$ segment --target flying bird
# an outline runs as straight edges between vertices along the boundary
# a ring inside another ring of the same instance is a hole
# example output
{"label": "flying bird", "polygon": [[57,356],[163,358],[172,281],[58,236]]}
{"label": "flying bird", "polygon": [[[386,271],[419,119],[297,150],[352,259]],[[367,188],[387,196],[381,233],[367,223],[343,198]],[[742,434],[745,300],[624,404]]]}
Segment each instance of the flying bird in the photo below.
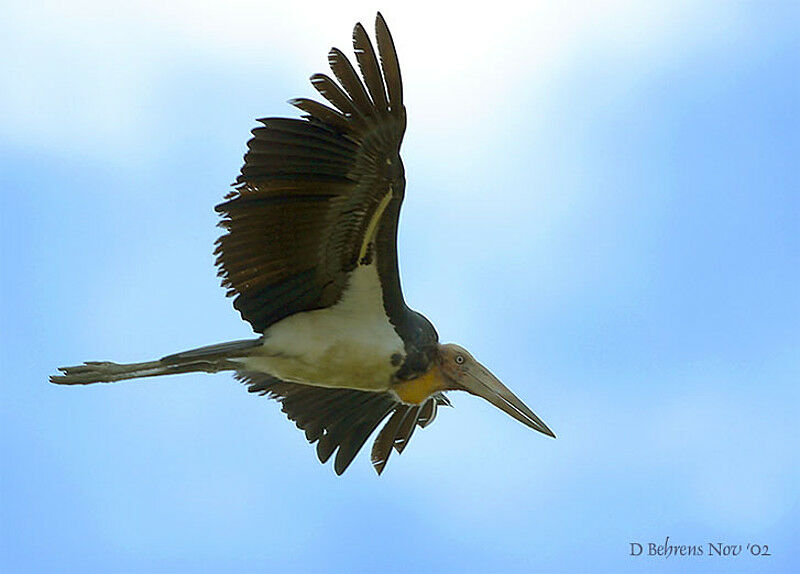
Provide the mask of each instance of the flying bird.
{"label": "flying bird", "polygon": [[323,74],[311,75],[311,82],[328,104],[304,98],[289,101],[303,112],[302,118],[264,118],[253,131],[240,173],[224,203],[217,206],[225,232],[216,242],[217,263],[222,282],[236,309],[260,337],[201,347],[141,363],[87,362],[79,366],[59,368],[62,374],[50,377],[53,384],[76,385],[182,373],[230,371],[252,391],[275,399],[315,447],[322,464],[334,456],[334,471],[342,475],[376,428],[386,419],[374,442],[370,460],[380,475],[394,449],[401,454],[417,428],[431,424],[439,407],[450,404],[444,392],[461,390],[483,398],[525,425],[548,436],[556,437],[544,422],[468,352],[456,344],[441,344],[431,322],[406,304],[401,290],[397,253],[398,218],[405,191],[404,167],[399,152],[406,126],[401,75],[393,39],[381,13],[376,14],[376,51],[362,24],[354,26],[353,43],[358,72],[344,54],[334,47],[327,56],[335,79]]}

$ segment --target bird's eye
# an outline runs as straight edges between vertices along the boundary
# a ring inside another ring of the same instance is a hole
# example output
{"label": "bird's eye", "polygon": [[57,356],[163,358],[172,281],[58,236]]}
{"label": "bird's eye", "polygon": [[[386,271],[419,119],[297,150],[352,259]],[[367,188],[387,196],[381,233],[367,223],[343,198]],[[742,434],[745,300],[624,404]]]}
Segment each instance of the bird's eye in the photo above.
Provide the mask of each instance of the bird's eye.
{"label": "bird's eye", "polygon": [[462,355],[457,355],[455,358],[455,360],[456,364],[461,365],[466,361]]}

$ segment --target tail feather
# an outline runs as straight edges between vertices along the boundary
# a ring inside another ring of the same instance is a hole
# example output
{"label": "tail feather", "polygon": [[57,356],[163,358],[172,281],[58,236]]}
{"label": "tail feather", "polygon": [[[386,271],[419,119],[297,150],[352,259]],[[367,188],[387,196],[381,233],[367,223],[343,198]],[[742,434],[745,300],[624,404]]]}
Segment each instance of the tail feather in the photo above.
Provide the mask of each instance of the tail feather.
{"label": "tail feather", "polygon": [[122,364],[105,361],[90,361],[78,366],[60,367],[61,375],[50,376],[50,382],[63,385],[88,384],[103,382],[114,382],[128,379],[196,372],[214,373],[226,370],[235,370],[242,366],[228,359],[246,356],[249,349],[261,344],[261,339],[237,341],[204,347],[171,355],[158,360],[138,363]]}

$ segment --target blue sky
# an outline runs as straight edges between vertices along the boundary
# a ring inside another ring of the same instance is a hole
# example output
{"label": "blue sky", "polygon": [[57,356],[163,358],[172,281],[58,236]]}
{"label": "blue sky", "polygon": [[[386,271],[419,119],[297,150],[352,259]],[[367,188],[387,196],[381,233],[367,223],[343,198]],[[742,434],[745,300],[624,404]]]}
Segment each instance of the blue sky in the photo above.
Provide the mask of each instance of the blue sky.
{"label": "blue sky", "polygon": [[[800,10],[791,3],[539,4],[492,4],[492,14],[411,4],[381,7],[393,31],[403,69],[410,125],[403,148],[409,188],[401,222],[400,253],[405,297],[435,323],[442,339],[465,345],[544,419],[560,437],[547,441],[478,399],[461,394],[378,479],[363,452],[339,479],[271,401],[249,395],[227,373],[68,389],[45,383],[57,366],[95,359],[138,361],[201,345],[251,335],[218,286],[211,250],[218,231],[213,210],[237,173],[254,117],[294,114],[286,99],[313,94],[307,76],[324,69],[330,45],[348,49],[353,22],[372,23],[375,6],[352,1],[306,10],[263,2],[217,4],[136,2],[119,7],[88,3],[6,3],[0,30],[0,252],[2,256],[0,428],[0,569],[4,572],[555,572],[698,571],[785,572],[798,570],[798,434],[800,362],[800,178],[796,164],[800,151]],[[676,544],[769,544],[771,558],[654,558],[629,556],[630,542],[663,542],[667,535]]]}

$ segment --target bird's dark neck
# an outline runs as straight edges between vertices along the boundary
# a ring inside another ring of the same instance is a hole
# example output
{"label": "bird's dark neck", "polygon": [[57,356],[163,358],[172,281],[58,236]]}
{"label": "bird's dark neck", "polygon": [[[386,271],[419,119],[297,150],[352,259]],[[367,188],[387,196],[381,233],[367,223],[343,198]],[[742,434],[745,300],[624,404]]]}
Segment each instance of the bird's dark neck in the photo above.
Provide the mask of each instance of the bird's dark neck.
{"label": "bird's dark neck", "polygon": [[406,312],[402,315],[404,320],[394,327],[398,334],[404,342],[406,354],[395,375],[396,380],[405,381],[416,378],[428,372],[433,365],[436,357],[436,349],[438,341],[438,334],[430,321],[421,314],[406,307]]}

